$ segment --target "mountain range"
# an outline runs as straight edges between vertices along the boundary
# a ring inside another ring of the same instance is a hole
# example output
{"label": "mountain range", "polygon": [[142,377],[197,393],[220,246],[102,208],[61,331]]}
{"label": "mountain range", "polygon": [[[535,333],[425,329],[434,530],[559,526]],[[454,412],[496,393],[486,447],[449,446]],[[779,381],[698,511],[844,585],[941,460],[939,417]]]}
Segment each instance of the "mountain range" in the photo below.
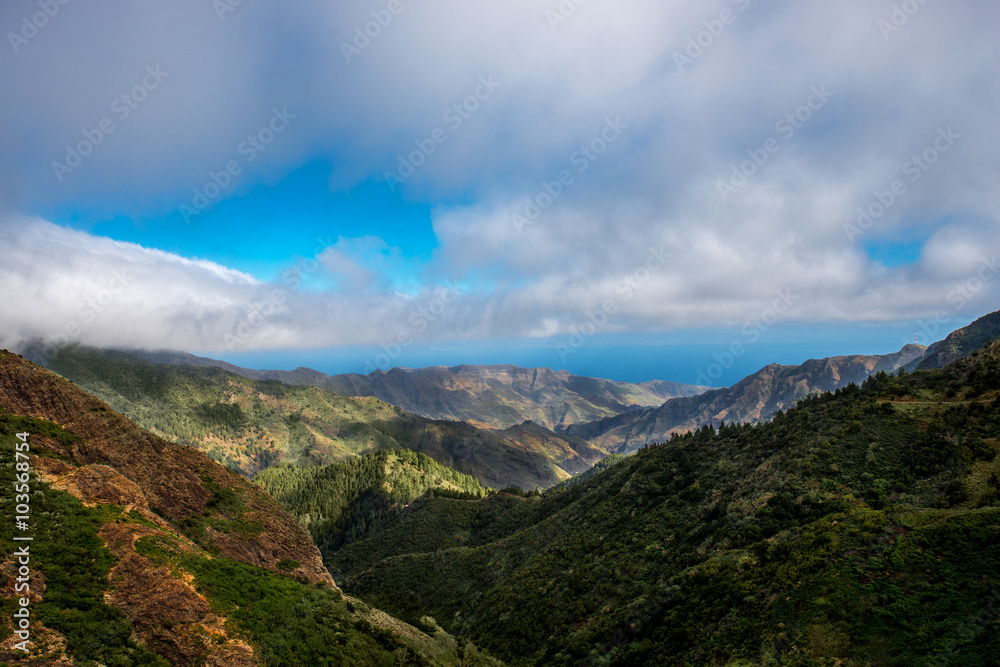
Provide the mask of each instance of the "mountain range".
{"label": "mountain range", "polygon": [[[467,636],[513,665],[796,665],[955,665],[988,667],[1000,657],[1000,343],[996,341],[943,369],[893,376],[883,371],[832,393],[807,396],[766,423],[709,426],[642,448],[568,488],[539,495],[497,494],[478,501],[426,496],[390,517],[374,535],[324,552],[324,559],[347,591],[406,620],[433,614],[450,633]],[[298,488],[300,498],[309,497],[311,484]]]}
{"label": "mountain range", "polygon": [[668,381],[631,383],[579,376],[546,368],[524,368],[512,365],[463,365],[451,367],[437,366],[415,369],[397,367],[385,372],[377,370],[367,375],[353,374],[328,375],[312,369],[301,367],[291,371],[249,369],[212,359],[175,351],[124,350],[131,355],[155,363],[217,367],[254,380],[275,380],[291,385],[320,387],[348,397],[374,397],[414,414],[437,420],[464,421],[477,426],[502,429],[529,421],[554,430],[644,407],[656,406],[671,398],[698,395],[709,388]]}
{"label": "mountain range", "polygon": [[876,372],[895,372],[908,363],[922,359],[927,349],[918,345],[908,345],[891,355],[853,355],[810,360],[797,366],[771,364],[728,388],[711,390],[697,396],[672,399],[655,408],[647,408],[588,423],[572,425],[564,432],[584,439],[610,452],[630,452],[646,444],[663,440],[675,433],[687,432],[708,424],[758,422],[767,420],[780,411],[793,406],[801,399],[810,395],[838,389],[853,383],[859,384]]}
{"label": "mountain range", "polygon": [[[909,345],[894,355],[837,357],[791,366],[769,366],[732,387],[679,397],[557,432],[529,420],[500,430],[414,415],[374,397],[347,397],[324,388],[244,376],[213,364],[165,364],[120,351],[65,346],[44,358],[51,371],[7,351],[0,353],[0,483],[12,489],[17,449],[30,442],[30,511],[15,506],[14,494],[0,495],[0,514],[30,514],[28,525],[0,523],[0,588],[4,588],[0,660],[15,664],[199,665],[783,665],[995,665],[1000,653],[1000,343],[993,313],[928,348]],[[15,650],[15,531],[31,530],[31,654]],[[560,393],[552,391],[536,404],[553,405]]]}
{"label": "mountain range", "polygon": [[555,433],[530,421],[501,430],[478,428],[468,423],[424,418],[372,397],[349,398],[320,387],[289,385],[273,379],[254,380],[216,366],[157,364],[128,352],[72,346],[56,349],[45,356],[45,365],[159,436],[205,451],[211,458],[249,477],[283,461],[303,465],[324,465],[370,451],[404,448],[424,453],[439,462],[473,476],[487,486],[498,488],[513,484],[526,488],[546,488],[589,468],[608,453],[579,438]]}
{"label": "mountain range", "polygon": [[[343,593],[336,587],[307,531],[264,491],[192,448],[171,443],[145,431],[71,383],[7,351],[0,351],[0,480],[5,489],[18,488],[17,511],[13,492],[0,496],[0,568],[3,614],[0,623],[0,662],[30,665],[120,665],[124,667],[183,665],[313,665],[480,664],[500,664],[434,627],[412,627]],[[14,607],[28,610],[28,621],[13,629]],[[26,515],[15,527],[14,515]]]}

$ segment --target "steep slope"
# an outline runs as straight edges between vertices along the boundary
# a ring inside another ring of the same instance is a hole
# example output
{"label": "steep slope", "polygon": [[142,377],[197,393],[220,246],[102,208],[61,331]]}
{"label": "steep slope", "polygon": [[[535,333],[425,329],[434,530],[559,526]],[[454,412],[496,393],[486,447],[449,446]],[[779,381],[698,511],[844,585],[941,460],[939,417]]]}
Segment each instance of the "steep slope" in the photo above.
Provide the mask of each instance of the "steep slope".
{"label": "steep slope", "polygon": [[612,415],[640,407],[656,405],[671,397],[696,395],[706,388],[672,382],[658,381],[635,384],[572,375],[565,371],[556,371],[546,368],[523,368],[511,365],[484,366],[463,365],[454,367],[432,367],[413,370],[399,368],[367,375],[331,376],[326,386],[345,395],[374,396],[412,412],[433,418],[465,421],[501,429],[529,420],[549,429],[560,429],[572,424]]}
{"label": "steep slope", "polygon": [[895,378],[879,372],[864,384],[805,400],[767,424],[707,428],[643,449],[570,489],[527,499],[499,495],[477,502],[422,498],[384,531],[338,551],[333,558],[346,575],[345,588],[408,619],[427,613],[450,620],[449,629],[476,638],[516,665],[909,665],[928,664],[995,665],[1000,652],[1000,342],[945,370]]}
{"label": "steep slope", "polygon": [[499,488],[513,483],[526,488],[545,488],[589,467],[606,454],[577,438],[559,435],[541,428],[514,427],[504,431],[477,428],[466,423],[431,420],[411,414],[373,397],[348,398],[319,387],[292,386],[273,380],[252,380],[215,367],[178,366],[148,362],[126,353],[77,347],[56,349],[47,359],[48,368],[75,382],[155,434],[208,453],[210,457],[250,477],[281,461],[305,465],[323,465],[375,450],[405,448],[423,452],[443,464],[474,476],[486,485]]}
{"label": "steep slope", "polygon": [[985,345],[989,342],[1000,338],[1000,310],[978,319],[969,325],[953,332],[942,341],[932,344],[927,350],[923,358],[906,366],[907,370],[926,370],[942,368],[956,360],[962,358]]}
{"label": "steep slope", "polygon": [[611,452],[630,452],[645,444],[669,437],[672,433],[685,432],[707,424],[755,422],[768,419],[779,411],[795,405],[797,401],[809,395],[844,387],[851,383],[861,383],[871,375],[880,371],[893,372],[912,360],[923,355],[924,347],[908,344],[899,353],[871,356],[859,355],[810,360],[798,366],[771,364],[728,388],[712,390],[698,396],[673,399],[656,408],[635,411],[590,423],[571,426],[565,434],[577,436]]}
{"label": "steep slope", "polygon": [[[0,628],[0,662],[25,665],[96,664],[129,666],[206,665],[303,665],[351,664],[396,665],[401,658],[419,664],[495,664],[442,633],[433,637],[341,594],[321,564],[318,552],[301,526],[260,489],[190,448],[168,443],[148,433],[70,383],[4,350],[0,355],[0,484],[22,495],[0,494],[0,589],[4,590]],[[10,619],[23,596],[30,612],[27,637],[15,633]],[[15,525],[14,515],[27,515],[26,525]],[[19,574],[29,568],[28,591]],[[30,542],[14,542],[15,535],[32,538]]]}
{"label": "steep slope", "polygon": [[418,369],[395,368],[387,372],[376,371],[368,375],[351,374],[329,375],[307,368],[290,371],[245,369],[224,362],[174,351],[152,351],[130,350],[130,355],[157,363],[218,367],[254,380],[275,380],[292,385],[321,387],[345,396],[377,398],[412,413],[436,420],[466,421],[478,426],[502,429],[528,421],[553,429],[615,415],[635,408],[655,406],[670,398],[697,395],[708,388],[666,381],[653,381],[635,384],[573,375],[545,368],[523,368],[512,365],[463,365],[452,367],[437,366]]}
{"label": "steep slope", "polygon": [[325,558],[342,547],[379,531],[412,502],[429,492],[450,497],[469,499],[483,498],[490,492],[473,478],[441,465],[424,455],[409,450],[369,453],[344,462],[321,467],[299,468],[288,465],[275,466],[255,477],[254,481],[276,499],[308,529]]}

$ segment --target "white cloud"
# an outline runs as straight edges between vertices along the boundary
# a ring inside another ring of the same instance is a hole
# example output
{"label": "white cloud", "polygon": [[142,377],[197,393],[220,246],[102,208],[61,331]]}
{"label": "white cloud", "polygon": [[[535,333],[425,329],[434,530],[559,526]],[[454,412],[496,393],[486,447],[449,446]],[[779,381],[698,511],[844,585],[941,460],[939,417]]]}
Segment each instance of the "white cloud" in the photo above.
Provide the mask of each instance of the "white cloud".
{"label": "white cloud", "polygon": [[[289,292],[242,344],[258,346],[380,342],[411,331],[444,279],[466,280],[463,296],[418,334],[427,337],[547,334],[565,330],[609,298],[621,302],[611,327],[642,329],[739,324],[770,304],[777,290],[793,288],[802,295],[792,315],[803,320],[887,321],[921,316],[939,307],[952,287],[998,248],[998,52],[994,33],[1000,5],[969,0],[928,4],[886,40],[875,23],[892,12],[892,3],[855,0],[833,4],[782,2],[587,2],[553,31],[545,13],[558,3],[528,0],[411,2],[348,64],[340,46],[385,3],[244,3],[221,22],[208,2],[185,0],[161,6],[69,4],[0,71],[4,95],[0,133],[0,207],[9,212],[87,206],[98,215],[167,214],[238,153],[238,144],[265,124],[275,106],[297,114],[286,133],[250,164],[230,196],[273,181],[313,157],[336,163],[330,183],[343,188],[381,175],[437,127],[447,128],[447,139],[402,188],[410,200],[472,202],[439,209],[433,220],[439,244],[431,267],[407,263],[393,252],[394,239],[341,239],[325,258],[331,289],[324,292],[266,285],[224,267],[75,233],[38,221],[27,221],[4,242],[22,253],[0,269],[14,309],[3,312],[8,333],[51,335],[80,318],[87,299],[100,294],[120,265],[133,272],[131,285],[90,322],[79,321],[80,337],[95,343],[165,344],[199,350],[217,346],[275,287]],[[867,260],[864,242],[930,239],[918,264],[886,270]],[[50,166],[106,116],[116,129],[60,183]],[[781,147],[727,202],[719,197],[718,182],[774,136]],[[843,228],[897,178],[907,190],[860,239],[850,239]],[[519,232],[511,216],[567,169],[574,178],[542,216]],[[113,115],[112,101],[141,82],[149,65],[170,74],[125,120]],[[445,109],[473,94],[481,76],[493,76],[502,85],[455,129],[444,120]],[[962,138],[914,181],[903,166],[950,126]],[[673,59],[726,8],[736,17],[683,72]],[[581,173],[572,155],[600,135],[608,118],[619,118],[630,127]],[[801,106],[817,85],[834,93],[790,138],[780,135],[775,123]],[[673,257],[626,300],[620,286],[662,245]],[[16,26],[35,3],[13,2],[0,7],[0,26]],[[993,309],[998,288],[992,282],[962,308]]]}

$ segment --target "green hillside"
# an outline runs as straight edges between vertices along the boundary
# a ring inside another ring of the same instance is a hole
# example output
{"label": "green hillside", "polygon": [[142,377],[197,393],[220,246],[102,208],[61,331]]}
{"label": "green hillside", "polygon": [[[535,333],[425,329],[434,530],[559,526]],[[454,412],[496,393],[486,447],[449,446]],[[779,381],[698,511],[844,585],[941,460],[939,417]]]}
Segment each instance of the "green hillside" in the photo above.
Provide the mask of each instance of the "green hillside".
{"label": "green hillside", "polygon": [[[427,620],[413,627],[340,592],[321,565],[319,553],[299,524],[258,488],[192,449],[165,442],[147,433],[68,382],[6,351],[0,351],[0,484],[5,490],[0,500],[0,590],[21,594],[0,596],[0,665],[146,667],[224,665],[228,667],[370,665],[499,665],[465,640],[449,636]],[[15,609],[28,609],[27,629],[13,616]]]}
{"label": "green hillside", "polygon": [[567,489],[587,481],[596,475],[624,460],[629,456],[626,454],[610,454],[597,463],[591,468],[551,488],[551,491],[557,491]]}
{"label": "green hillside", "polygon": [[376,532],[387,524],[408,505],[428,492],[459,498],[478,499],[487,496],[488,490],[472,477],[442,466],[423,454],[407,450],[394,450],[367,454],[345,461],[321,467],[301,468],[285,464],[273,467],[257,476],[254,481],[276,499],[308,529],[323,554],[330,554],[343,546]]}
{"label": "green hillside", "polygon": [[994,665],[1000,656],[1000,410],[1000,342],[943,370],[893,377],[880,372],[863,384],[805,400],[768,424],[709,427],[642,450],[579,485],[533,498],[495,496],[474,503],[432,498],[418,502],[381,533],[340,550],[332,560],[346,574],[344,589],[407,620],[430,614],[452,633],[469,637],[515,665],[910,665],[933,664]]}
{"label": "green hillside", "polygon": [[76,347],[59,348],[46,359],[46,366],[111,405],[143,427],[164,438],[202,450],[213,459],[249,477],[283,461],[301,466],[325,465],[371,451],[405,448],[419,451],[444,464],[476,477],[481,483],[499,488],[512,483],[527,488],[546,488],[590,467],[606,453],[578,438],[562,436],[536,426],[494,431],[459,422],[437,421],[413,415],[373,397],[348,398],[322,388],[289,385],[273,380],[252,380],[219,368],[156,364],[122,352]]}
{"label": "green hillside", "polygon": [[941,368],[955,360],[962,358],[992,341],[1000,338],[1000,312],[994,312],[978,319],[968,326],[955,331],[943,340],[933,344],[928,348],[925,356],[907,367],[908,370],[928,370]]}

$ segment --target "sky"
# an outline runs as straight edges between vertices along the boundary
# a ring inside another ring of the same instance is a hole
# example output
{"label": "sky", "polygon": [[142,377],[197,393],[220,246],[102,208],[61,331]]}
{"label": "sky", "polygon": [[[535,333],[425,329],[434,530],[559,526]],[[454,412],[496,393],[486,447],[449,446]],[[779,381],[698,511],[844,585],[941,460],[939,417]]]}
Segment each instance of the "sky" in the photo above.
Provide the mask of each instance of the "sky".
{"label": "sky", "polygon": [[0,345],[15,347],[24,339],[183,350],[257,367],[309,366],[331,373],[458,363],[517,363],[631,381],[665,379],[722,386],[765,365],[839,354],[893,352],[907,341],[932,342],[1000,305],[1000,166],[998,4],[989,0],[804,2],[744,0],[534,0],[340,1],[185,0],[139,3],[7,0],[0,9],[0,174]]}

